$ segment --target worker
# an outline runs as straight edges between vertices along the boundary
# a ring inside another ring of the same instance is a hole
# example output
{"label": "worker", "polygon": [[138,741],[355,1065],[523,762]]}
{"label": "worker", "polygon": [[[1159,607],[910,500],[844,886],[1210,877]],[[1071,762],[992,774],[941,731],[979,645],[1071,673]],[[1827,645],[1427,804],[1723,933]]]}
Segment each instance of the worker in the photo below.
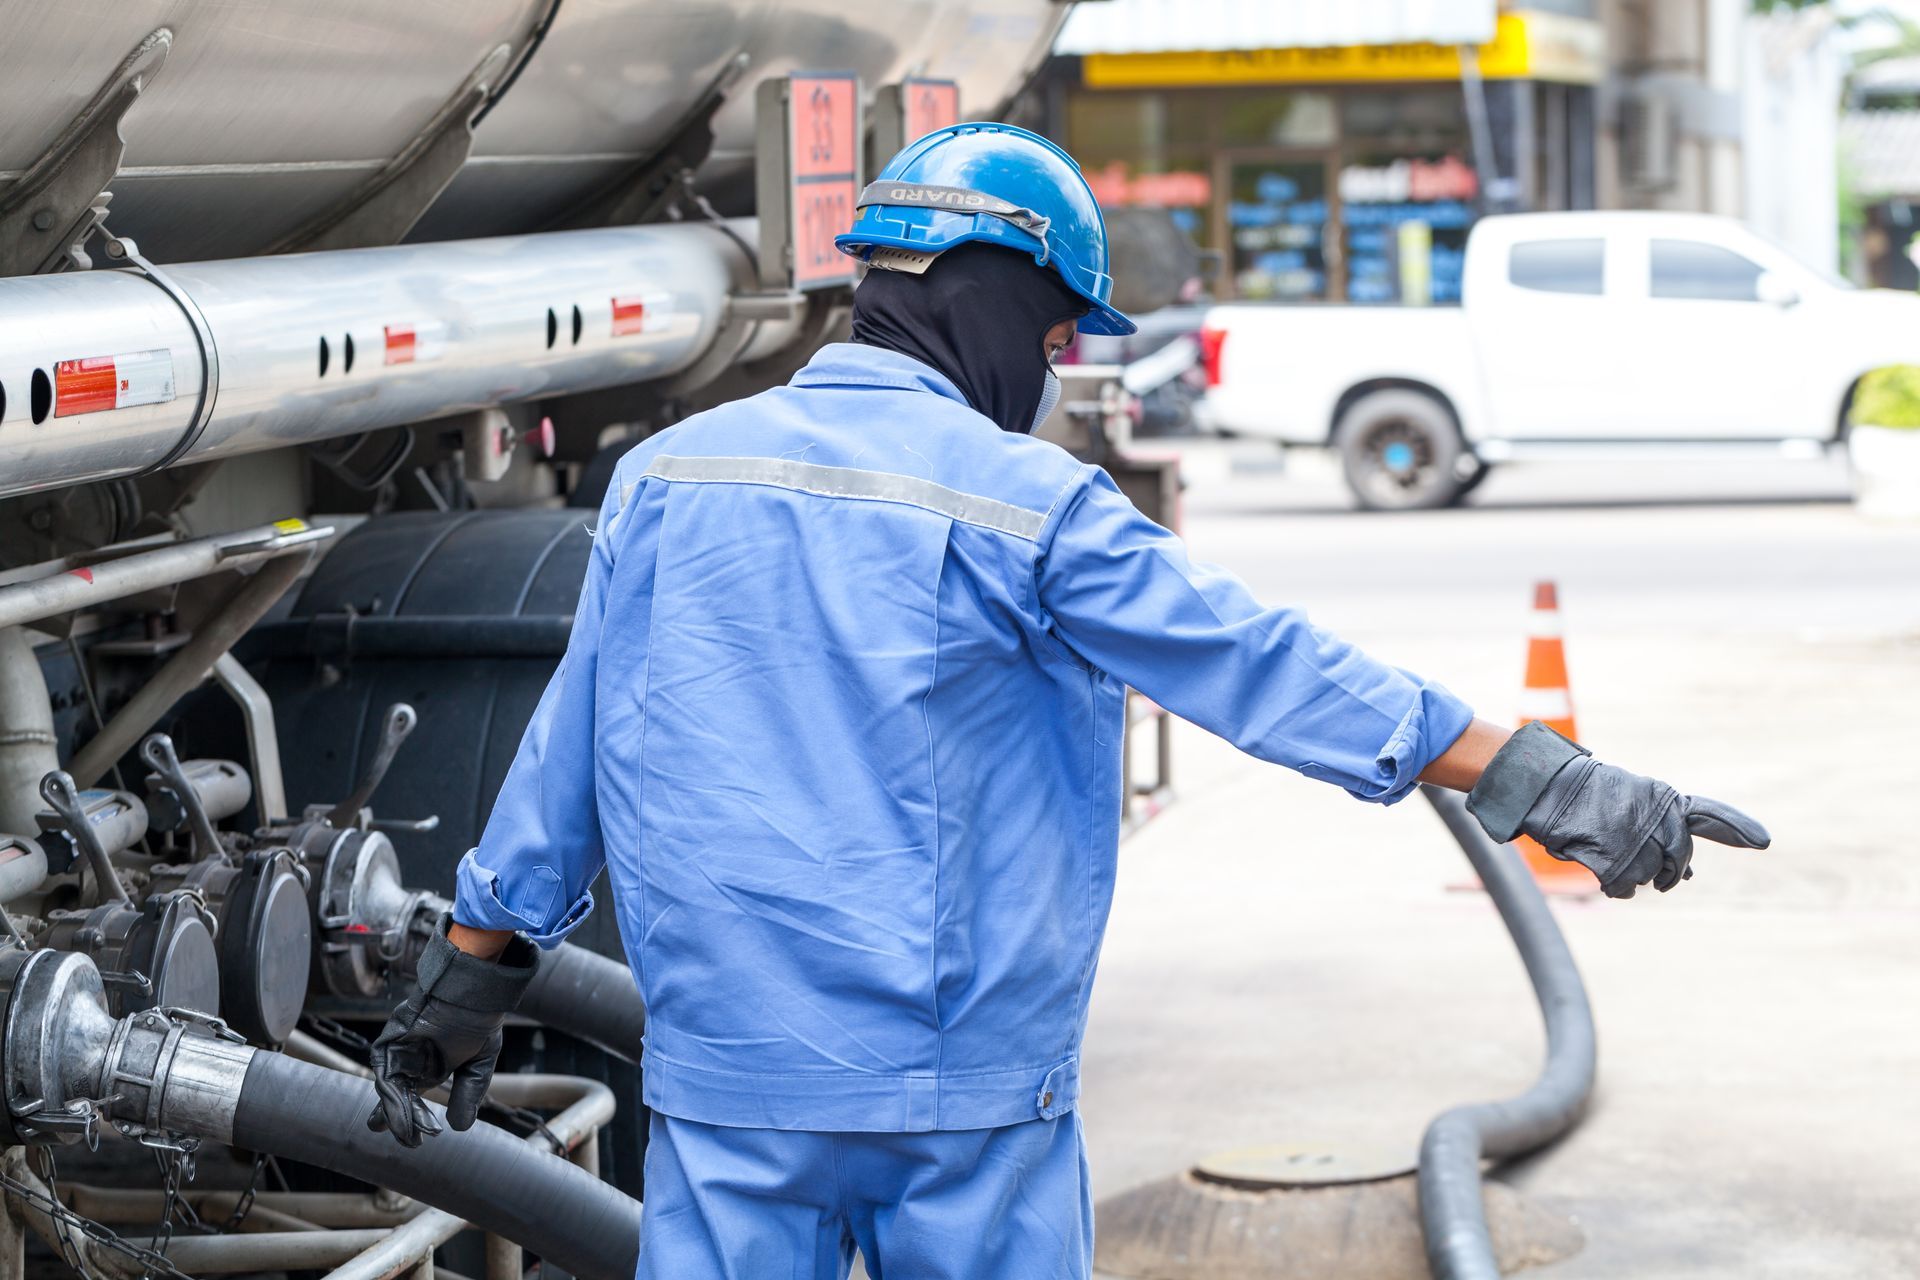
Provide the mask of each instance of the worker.
{"label": "worker", "polygon": [[1523,833],[1592,868],[1612,897],[1686,878],[1693,834],[1761,848],[1766,831],[1740,812],[1608,765],[1538,724],[1509,736],[1439,686],[1372,659],[1288,609],[1262,606],[1235,577],[1191,562],[1178,538],[1140,515],[1103,472],[1030,435],[1060,396],[1050,360],[1079,331],[1126,335],[1135,325],[1113,307],[1106,227],[1076,163],[1046,139],[1003,124],[959,124],[911,143],[864,192],[842,247],[870,266],[855,293],[851,341],[827,345],[785,386],[687,418],[625,454],[601,506],[569,646],[530,722],[478,846],[459,864],[456,900],[372,1055],[379,1101],[370,1123],[412,1146],[441,1127],[420,1094],[452,1078],[445,1123],[472,1125],[512,1010],[537,961],[594,909],[589,887],[604,868],[627,955],[649,1012],[641,1074],[650,1117],[639,1277],[845,1278],[855,1249],[882,1280],[1018,1280],[1089,1275],[1092,1205],[1078,1113],[1081,1035],[1116,871],[1126,687],[1270,762],[1385,804],[1423,781],[1462,790],[1496,839]]}

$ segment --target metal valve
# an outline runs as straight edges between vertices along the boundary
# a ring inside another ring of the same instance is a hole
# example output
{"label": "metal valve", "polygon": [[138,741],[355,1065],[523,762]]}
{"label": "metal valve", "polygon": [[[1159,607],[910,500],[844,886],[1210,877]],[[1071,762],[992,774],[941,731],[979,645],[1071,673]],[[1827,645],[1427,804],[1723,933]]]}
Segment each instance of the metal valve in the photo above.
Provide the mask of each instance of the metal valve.
{"label": "metal valve", "polygon": [[51,809],[37,814],[52,870],[65,870],[79,857],[84,857],[96,880],[96,892],[102,900],[130,901],[112,863],[111,856],[132,846],[143,834],[149,822],[144,804],[129,793],[97,789],[80,792],[69,774],[57,769],[43,776],[39,791]]}
{"label": "metal valve", "polygon": [[139,754],[154,772],[146,777],[148,815],[154,831],[173,831],[186,822],[192,831],[195,858],[209,858],[224,851],[213,821],[239,813],[251,797],[251,781],[245,771],[233,762],[213,759],[180,761],[168,736],[157,732],[143,741]]}
{"label": "metal valve", "polygon": [[391,766],[400,746],[417,725],[417,715],[409,704],[398,701],[389,707],[383,720],[380,738],[367,772],[351,794],[332,809],[325,819],[336,828],[362,824],[362,813]]}

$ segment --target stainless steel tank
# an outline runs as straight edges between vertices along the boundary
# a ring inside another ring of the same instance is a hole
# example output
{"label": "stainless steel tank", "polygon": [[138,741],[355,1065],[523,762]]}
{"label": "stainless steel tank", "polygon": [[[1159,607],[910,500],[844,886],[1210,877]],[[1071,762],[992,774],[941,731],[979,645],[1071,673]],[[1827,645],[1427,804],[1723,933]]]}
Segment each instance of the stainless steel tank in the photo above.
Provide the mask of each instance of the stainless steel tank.
{"label": "stainless steel tank", "polygon": [[466,0],[405,4],[378,0],[0,0],[0,193],[41,157],[141,40],[162,25],[174,33],[171,48],[124,118],[125,151],[108,222],[160,263],[227,258],[265,251],[354,192],[407,150],[478,74],[495,92],[516,64],[525,63],[476,126],[472,154],[409,238],[433,240],[516,233],[544,228],[654,153],[730,62],[744,55],[746,71],[716,118],[717,141],[701,179],[723,188],[751,167],[753,83],[793,69],[851,69],[870,87],[912,74],[956,79],[966,113],[992,116],[1043,56],[1068,6],[1053,0]]}

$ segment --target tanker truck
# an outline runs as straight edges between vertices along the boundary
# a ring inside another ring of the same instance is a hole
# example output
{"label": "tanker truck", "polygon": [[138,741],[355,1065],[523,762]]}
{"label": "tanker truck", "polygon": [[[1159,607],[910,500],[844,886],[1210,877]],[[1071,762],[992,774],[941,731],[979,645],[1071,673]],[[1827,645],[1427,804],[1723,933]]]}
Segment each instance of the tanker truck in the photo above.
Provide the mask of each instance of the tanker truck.
{"label": "tanker truck", "polygon": [[596,1280],[632,1275],[645,1123],[635,1066],[644,1016],[607,909],[551,954],[513,1027],[483,1122],[410,1151],[367,1129],[366,1045],[415,963],[564,645],[600,497],[621,451],[693,411],[779,383],[846,326],[853,264],[830,248],[875,157],[940,123],[1001,115],[1045,55],[1068,5],[1044,0],[469,0],[456,4],[0,0],[0,754],[0,1189],[0,1277],[315,1272],[369,1279],[434,1271],[516,1280],[533,1264]]}

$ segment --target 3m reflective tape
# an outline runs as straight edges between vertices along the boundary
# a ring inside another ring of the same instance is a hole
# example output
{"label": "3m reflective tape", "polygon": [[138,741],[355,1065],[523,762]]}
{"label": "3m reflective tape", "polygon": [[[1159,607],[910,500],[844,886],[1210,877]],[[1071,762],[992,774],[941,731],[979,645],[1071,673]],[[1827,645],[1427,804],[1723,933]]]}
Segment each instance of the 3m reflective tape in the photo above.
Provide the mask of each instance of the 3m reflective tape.
{"label": "3m reflective tape", "polygon": [[170,402],[177,397],[171,351],[160,349],[109,356],[83,358],[56,362],[54,417],[64,417],[129,407]]}
{"label": "3m reflective tape", "polygon": [[[1037,540],[1046,520],[1046,513],[959,491],[923,479],[883,472],[803,463],[786,459],[725,457],[682,457],[663,455],[655,458],[644,474],[670,481],[766,485],[819,496],[899,503],[923,509],[959,522],[991,529],[1030,541]],[[630,486],[623,494],[623,504],[631,491]]]}

